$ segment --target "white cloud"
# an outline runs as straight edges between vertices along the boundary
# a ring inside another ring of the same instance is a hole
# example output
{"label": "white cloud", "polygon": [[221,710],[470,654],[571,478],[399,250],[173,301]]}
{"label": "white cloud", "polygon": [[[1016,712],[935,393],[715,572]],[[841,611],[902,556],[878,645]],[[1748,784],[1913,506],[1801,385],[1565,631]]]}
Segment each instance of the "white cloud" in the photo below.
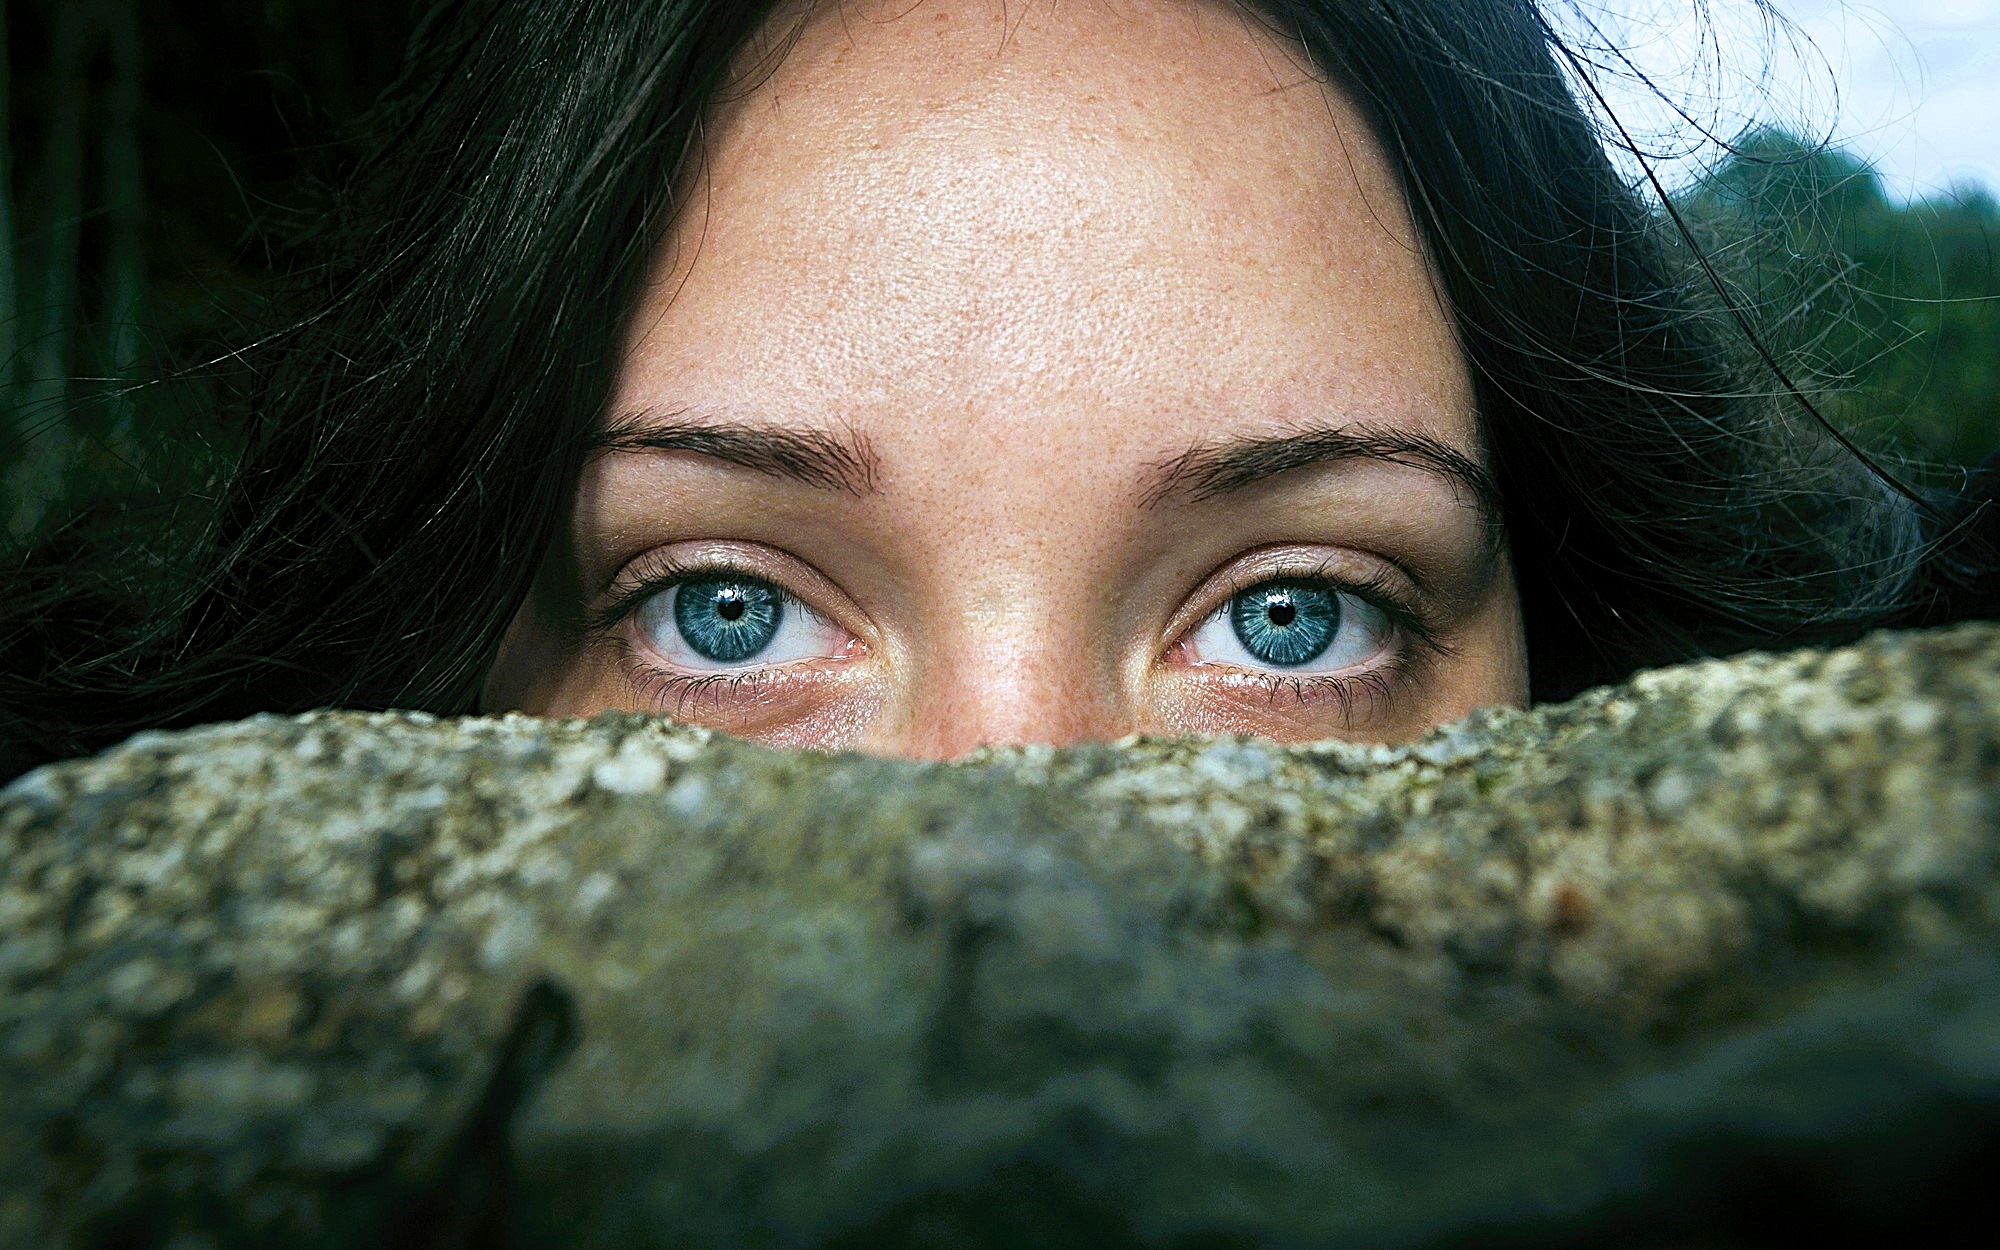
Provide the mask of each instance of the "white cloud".
{"label": "white cloud", "polygon": [[1899,0],[1892,10],[1856,0],[1771,0],[1783,22],[1773,22],[1750,0],[1544,0],[1562,28],[1584,34],[1593,22],[1676,107],[1669,108],[1630,72],[1603,77],[1612,106],[1636,131],[1642,148],[1665,157],[1668,179],[1679,182],[1717,154],[1715,146],[1689,142],[1697,127],[1724,139],[1757,122],[1772,123],[1832,138],[1876,165],[1891,193],[1903,197],[1934,193],[1956,183],[1979,181],[2000,190],[2000,0]]}

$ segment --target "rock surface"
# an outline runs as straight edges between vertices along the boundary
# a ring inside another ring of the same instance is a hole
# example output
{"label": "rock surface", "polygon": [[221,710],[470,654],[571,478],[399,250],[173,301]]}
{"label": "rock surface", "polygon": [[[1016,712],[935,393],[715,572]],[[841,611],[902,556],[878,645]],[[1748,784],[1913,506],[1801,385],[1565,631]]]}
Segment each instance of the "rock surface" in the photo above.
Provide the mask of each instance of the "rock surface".
{"label": "rock surface", "polygon": [[218,1247],[1784,1244],[1815,1213],[1865,1232],[1982,1197],[2000,1126],[2000,625],[1875,637],[1854,648],[1683,666],[1532,712],[1484,712],[1405,747],[1275,746],[1230,738],[1003,751],[944,766],[780,753],[638,716],[575,722],[326,713],[138,737],[95,759],[33,771],[0,797],[0,1246]]}

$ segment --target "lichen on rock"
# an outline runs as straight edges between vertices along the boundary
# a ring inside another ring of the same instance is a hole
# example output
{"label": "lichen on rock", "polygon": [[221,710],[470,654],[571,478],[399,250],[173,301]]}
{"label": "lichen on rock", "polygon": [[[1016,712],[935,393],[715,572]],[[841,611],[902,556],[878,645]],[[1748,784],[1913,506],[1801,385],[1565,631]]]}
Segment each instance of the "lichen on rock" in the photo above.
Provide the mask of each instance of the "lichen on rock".
{"label": "lichen on rock", "polygon": [[1759,1218],[1755,1185],[1848,1212],[1852,1228],[1938,1204],[1934,1181],[2000,1141],[2000,626],[1971,625],[1822,652],[1750,656],[1651,672],[1560,706],[1482,712],[1407,746],[1277,745],[1227,737],[993,751],[944,766],[771,751],[658,719],[612,714],[590,722],[326,712],[137,737],[99,757],[30,772],[0,796],[0,1246],[1454,1245],[1741,1232]]}

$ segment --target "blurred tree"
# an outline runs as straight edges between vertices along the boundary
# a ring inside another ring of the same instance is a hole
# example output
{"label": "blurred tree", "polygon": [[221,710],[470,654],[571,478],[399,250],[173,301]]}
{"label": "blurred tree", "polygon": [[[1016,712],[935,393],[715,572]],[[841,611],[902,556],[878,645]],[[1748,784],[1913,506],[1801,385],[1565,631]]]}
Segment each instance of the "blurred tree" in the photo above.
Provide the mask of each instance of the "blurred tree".
{"label": "blurred tree", "polygon": [[308,233],[343,171],[366,144],[367,111],[399,69],[414,17],[414,0],[377,0],[363,17],[342,0],[207,0],[197,5],[144,4],[133,0],[0,0],[0,541],[25,538],[45,521],[91,502],[169,497],[201,486],[173,457],[188,436],[226,446],[234,436],[218,419],[213,376],[183,367],[217,356],[270,317],[269,303],[295,265],[290,242]]}
{"label": "blurred tree", "polygon": [[1783,352],[1802,365],[1801,377],[1831,420],[1867,441],[1914,457],[1957,465],[1976,464],[2000,448],[2000,205],[1985,188],[1969,187],[1900,206],[1889,199],[1875,173],[1849,153],[1773,129],[1744,136],[1727,162],[1678,202]]}
{"label": "blurred tree", "polygon": [[13,414],[15,362],[18,348],[17,318],[18,311],[13,184],[12,132],[10,103],[12,94],[6,0],[0,0],[0,412],[9,419],[0,425],[1,437]]}
{"label": "blurred tree", "polygon": [[12,424],[21,449],[4,483],[14,507],[5,519],[9,529],[18,534],[35,526],[49,501],[62,490],[75,438],[67,415],[72,359],[82,218],[83,53],[85,6],[81,4],[59,5],[48,41],[46,145],[41,162],[43,213],[39,248],[38,282],[21,311],[25,331],[27,377],[19,392]]}

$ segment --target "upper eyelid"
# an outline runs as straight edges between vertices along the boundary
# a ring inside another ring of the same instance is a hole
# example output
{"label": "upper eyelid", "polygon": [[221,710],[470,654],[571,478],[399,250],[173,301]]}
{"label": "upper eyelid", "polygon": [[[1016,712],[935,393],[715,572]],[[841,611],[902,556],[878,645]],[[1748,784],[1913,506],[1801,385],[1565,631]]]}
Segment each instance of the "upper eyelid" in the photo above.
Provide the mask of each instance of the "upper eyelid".
{"label": "upper eyelid", "polygon": [[823,615],[785,586],[762,575],[745,570],[726,567],[702,567],[657,575],[618,591],[612,605],[606,610],[621,618],[636,610],[647,598],[705,577],[736,576],[745,581],[761,582],[774,588],[786,605],[795,606],[816,616]]}
{"label": "upper eyelid", "polygon": [[[1193,629],[1227,607],[1232,598],[1268,581],[1290,579],[1324,581],[1387,612],[1394,624],[1414,634],[1419,641],[1436,646],[1433,606],[1427,602],[1420,583],[1398,561],[1357,552],[1306,557],[1295,548],[1267,547],[1241,553],[1205,576],[1183,609],[1172,616],[1166,646],[1177,645]],[[1390,593],[1383,585],[1383,570],[1394,570],[1394,575],[1411,584],[1407,593]],[[1366,571],[1351,569],[1348,557],[1369,567]]]}
{"label": "upper eyelid", "polygon": [[1265,583],[1282,580],[1308,581],[1323,580],[1340,592],[1357,598],[1385,616],[1392,630],[1406,637],[1408,644],[1444,656],[1455,654],[1455,649],[1445,642],[1425,612],[1395,596],[1385,593],[1379,585],[1362,583],[1340,578],[1279,574],[1249,580],[1236,589],[1213,611],[1199,618],[1186,630],[1176,636],[1176,642],[1191,637],[1194,631],[1226,610],[1236,596]]}
{"label": "upper eyelid", "polygon": [[[705,575],[732,574],[765,582],[778,590],[787,601],[850,633],[855,632],[849,616],[867,620],[830,580],[802,560],[778,548],[756,545],[783,558],[777,561],[743,558],[743,552],[712,541],[651,547],[622,564],[603,593],[610,600],[587,615],[588,637],[599,637],[611,632],[647,598],[673,585]],[[794,568],[811,587],[803,590],[786,573]],[[686,556],[667,554],[670,547],[693,547],[698,550]],[[838,604],[832,611],[819,600],[836,597]],[[786,570],[764,566],[777,563],[787,564]],[[643,571],[636,578],[627,576],[637,567]]]}
{"label": "upper eyelid", "polygon": [[600,632],[609,630],[637,611],[646,599],[702,576],[731,574],[766,583],[776,589],[787,604],[796,604],[811,612],[811,607],[786,586],[751,570],[723,565],[706,565],[660,570],[621,588],[616,580],[610,589],[611,601],[591,616],[593,629]]}

